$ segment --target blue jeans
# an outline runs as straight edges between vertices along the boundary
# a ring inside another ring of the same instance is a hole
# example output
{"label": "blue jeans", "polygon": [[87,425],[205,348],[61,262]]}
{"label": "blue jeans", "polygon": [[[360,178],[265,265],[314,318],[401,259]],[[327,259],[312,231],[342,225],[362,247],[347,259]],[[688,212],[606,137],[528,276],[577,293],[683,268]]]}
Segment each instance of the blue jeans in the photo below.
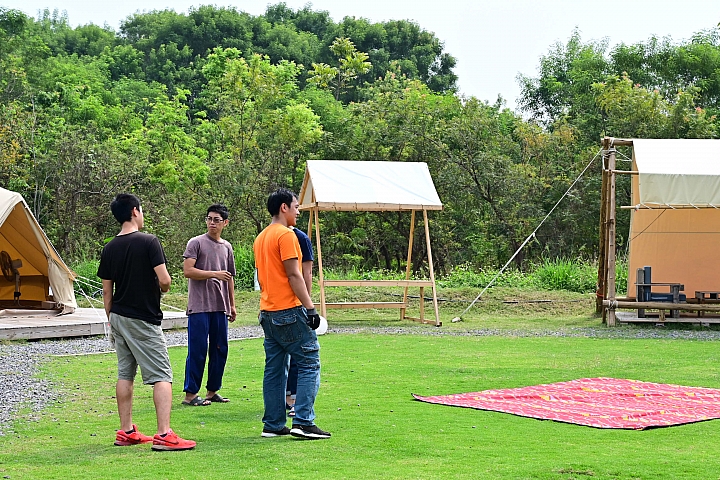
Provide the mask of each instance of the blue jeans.
{"label": "blue jeans", "polygon": [[320,383],[320,372],[319,345],[316,334],[306,323],[307,315],[303,306],[285,310],[272,312],[262,311],[260,315],[260,322],[265,334],[264,345],[266,357],[263,384],[263,393],[265,412],[262,420],[266,430],[279,431],[286,425],[285,390],[287,379],[287,354],[291,355],[296,360],[298,367],[297,392],[295,406],[296,415],[292,424],[309,426],[314,424],[315,415],[314,404]]}
{"label": "blue jeans", "polygon": [[227,315],[222,312],[205,312],[188,314],[188,354],[186,360],[184,392],[195,394],[199,392],[205,366],[206,359],[209,355],[208,368],[208,377],[206,387],[208,391],[218,391],[222,385],[222,379],[228,355],[228,322]]}
{"label": "blue jeans", "polygon": [[298,370],[297,363],[293,357],[289,355],[289,359],[287,373],[287,379],[286,396],[289,395],[295,397],[297,390],[297,386]]}

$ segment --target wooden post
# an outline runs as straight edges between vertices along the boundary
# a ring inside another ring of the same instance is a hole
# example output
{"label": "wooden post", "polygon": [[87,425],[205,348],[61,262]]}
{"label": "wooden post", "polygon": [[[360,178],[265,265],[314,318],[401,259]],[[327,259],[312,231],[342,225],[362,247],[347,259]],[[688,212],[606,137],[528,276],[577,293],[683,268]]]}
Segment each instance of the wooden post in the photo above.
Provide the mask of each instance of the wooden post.
{"label": "wooden post", "polygon": [[313,219],[313,212],[311,209],[309,212],[309,217],[307,231],[308,237],[311,237],[312,233]]}
{"label": "wooden post", "polygon": [[[596,313],[603,313],[603,322],[605,321],[603,303],[605,294],[607,273],[606,266],[606,261],[607,231],[606,227],[607,201],[607,183],[608,179],[604,165],[604,151],[603,153],[603,162],[601,162],[601,198],[600,209],[599,234],[598,278],[596,296]],[[609,139],[606,137],[603,141],[603,150],[606,151],[609,147]]]}
{"label": "wooden post", "polygon": [[429,271],[430,275],[430,279],[432,283],[433,299],[434,310],[435,312],[436,326],[440,326],[442,325],[439,319],[439,314],[435,279],[434,272],[434,268],[432,258],[430,237],[429,230],[429,225],[427,213],[427,210],[423,209],[423,217],[426,241],[428,258]]}
{"label": "wooden post", "polygon": [[[609,151],[608,162],[609,186],[608,193],[609,199],[607,216],[608,220],[607,227],[608,234],[607,263],[607,299],[613,301],[616,296],[615,288],[616,284],[616,217],[616,176],[611,170],[615,170],[616,162],[616,152],[613,146]],[[615,312],[614,308],[607,309],[607,326],[615,326]]]}
{"label": "wooden post", "polygon": [[327,318],[326,307],[325,288],[322,261],[321,247],[318,208],[315,207],[311,209],[311,214],[314,214],[315,220],[316,242],[318,261],[318,280],[320,291],[321,315]]}
{"label": "wooden post", "polygon": [[[410,279],[411,272],[412,254],[414,237],[415,217],[415,210],[411,210],[411,215],[409,235],[409,240],[407,260],[406,269],[406,280]],[[403,303],[407,305],[408,297],[408,288],[407,284],[404,289]],[[406,314],[406,307],[400,309],[400,319],[403,320]]]}

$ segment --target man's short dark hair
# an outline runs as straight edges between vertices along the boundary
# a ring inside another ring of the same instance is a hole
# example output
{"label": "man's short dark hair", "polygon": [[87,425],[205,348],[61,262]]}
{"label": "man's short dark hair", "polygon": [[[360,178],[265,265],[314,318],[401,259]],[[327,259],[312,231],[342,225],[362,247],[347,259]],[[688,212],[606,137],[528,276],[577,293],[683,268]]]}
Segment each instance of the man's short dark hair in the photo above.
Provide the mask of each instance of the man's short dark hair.
{"label": "man's short dark hair", "polygon": [[269,195],[267,202],[267,208],[271,216],[275,216],[279,214],[280,210],[282,204],[286,204],[290,207],[294,199],[298,198],[296,194],[290,190],[285,188],[279,188],[274,192]]}
{"label": "man's short dark hair", "polygon": [[134,208],[140,209],[140,201],[138,197],[132,194],[121,193],[116,195],[110,206],[112,214],[118,222],[122,224],[132,219],[132,212]]}
{"label": "man's short dark hair", "polygon": [[229,212],[226,206],[222,204],[214,204],[209,207],[208,207],[206,215],[208,215],[212,212],[219,214],[222,218],[223,220],[227,220],[229,216]]}

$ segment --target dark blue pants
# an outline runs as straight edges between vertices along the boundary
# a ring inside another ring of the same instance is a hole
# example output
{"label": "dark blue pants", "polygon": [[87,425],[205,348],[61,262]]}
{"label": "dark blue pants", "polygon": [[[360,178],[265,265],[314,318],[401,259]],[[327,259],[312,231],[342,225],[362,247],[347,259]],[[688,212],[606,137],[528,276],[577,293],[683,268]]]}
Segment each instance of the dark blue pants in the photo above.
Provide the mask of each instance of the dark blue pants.
{"label": "dark blue pants", "polygon": [[184,392],[191,393],[198,393],[202,382],[206,359],[209,357],[208,364],[208,376],[206,389],[210,391],[218,391],[222,385],[222,379],[228,355],[228,320],[225,312],[203,312],[188,315],[188,353],[186,361]]}

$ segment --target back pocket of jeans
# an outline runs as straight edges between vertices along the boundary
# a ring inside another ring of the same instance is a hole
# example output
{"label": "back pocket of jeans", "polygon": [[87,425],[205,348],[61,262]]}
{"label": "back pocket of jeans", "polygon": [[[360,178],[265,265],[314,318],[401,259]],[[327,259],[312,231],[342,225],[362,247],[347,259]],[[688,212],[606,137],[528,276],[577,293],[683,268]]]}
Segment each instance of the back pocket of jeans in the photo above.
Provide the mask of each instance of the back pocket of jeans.
{"label": "back pocket of jeans", "polygon": [[283,343],[291,343],[299,340],[302,336],[302,332],[301,325],[298,324],[298,310],[292,310],[272,317],[273,328],[277,335],[277,340]]}

